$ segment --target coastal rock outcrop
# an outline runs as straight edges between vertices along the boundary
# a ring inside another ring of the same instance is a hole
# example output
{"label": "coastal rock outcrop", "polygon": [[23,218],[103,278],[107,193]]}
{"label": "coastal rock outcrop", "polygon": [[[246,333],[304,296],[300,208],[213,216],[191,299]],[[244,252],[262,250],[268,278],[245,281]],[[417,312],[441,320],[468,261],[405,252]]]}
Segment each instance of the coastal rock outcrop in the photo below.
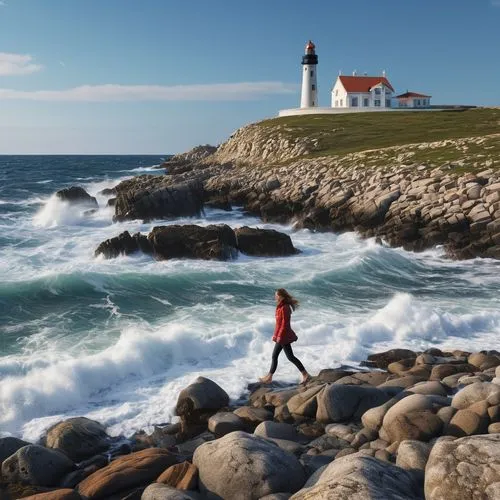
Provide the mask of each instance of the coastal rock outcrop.
{"label": "coastal rock outcrop", "polygon": [[67,202],[71,204],[75,204],[88,206],[88,208],[98,208],[98,203],[95,197],[90,196],[82,187],[76,186],[72,186],[68,188],[65,188],[56,192],[56,196],[61,200]]}
{"label": "coastal rock outcrop", "polygon": [[121,255],[129,255],[141,251],[147,254],[151,254],[153,250],[147,237],[138,233],[131,236],[128,231],[125,231],[117,236],[106,240],[100,244],[95,251],[95,256],[103,255],[104,258],[108,259],[115,258]]}
{"label": "coastal rock outcrop", "polygon": [[131,235],[126,231],[117,236],[102,242],[95,251],[95,257],[102,255],[106,258],[114,258],[120,255],[129,255],[140,251],[147,254],[151,254],[158,260],[181,258],[213,260],[228,260],[237,257],[238,252],[254,256],[284,256],[293,255],[299,252],[293,245],[290,236],[271,229],[265,229],[244,227],[234,230],[226,225],[215,225],[201,226],[186,224],[154,227],[147,237],[138,233]]}
{"label": "coastal rock outcrop", "polygon": [[293,255],[299,252],[293,246],[290,236],[275,230],[244,227],[243,226],[234,230],[237,240],[237,247],[244,254],[256,256],[270,256],[268,257]]}
{"label": "coastal rock outcrop", "polygon": [[201,492],[208,491],[228,500],[256,500],[266,495],[282,492],[295,492],[304,484],[306,477],[302,466],[295,456],[282,450],[277,446],[263,438],[238,431],[229,434],[220,439],[202,445],[196,449],[192,462],[198,467]]}
{"label": "coastal rock outcrop", "polygon": [[202,183],[194,181],[173,185],[165,185],[160,182],[150,183],[145,186],[135,183],[127,190],[119,189],[114,204],[115,210],[114,221],[135,220],[133,219],[148,220],[186,216],[199,216],[203,209],[204,192]]}

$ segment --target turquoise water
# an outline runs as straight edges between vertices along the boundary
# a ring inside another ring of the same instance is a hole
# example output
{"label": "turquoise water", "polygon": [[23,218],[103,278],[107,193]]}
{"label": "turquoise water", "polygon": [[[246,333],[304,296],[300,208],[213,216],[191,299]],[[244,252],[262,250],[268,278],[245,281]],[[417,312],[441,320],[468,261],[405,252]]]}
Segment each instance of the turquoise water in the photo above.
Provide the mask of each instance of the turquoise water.
{"label": "turquoise water", "polygon": [[[161,223],[220,223],[272,227],[290,234],[301,255],[277,259],[241,257],[231,262],[178,261],[157,262],[141,254],[108,261],[93,258],[98,243],[125,230],[148,232],[158,221],[146,224],[134,220],[114,225],[106,197],[98,194],[103,188],[114,186],[119,180],[143,173],[160,175],[160,171],[150,168],[163,160],[155,156],[40,156],[0,157],[0,433],[36,439],[46,427],[65,416],[85,415],[103,422],[112,434],[127,434],[171,419],[178,391],[200,373],[216,380],[236,399],[250,382],[267,371],[272,347],[270,340],[274,324],[273,290],[284,285],[303,303],[292,319],[299,338],[294,350],[312,373],[345,362],[357,362],[374,350],[398,346],[421,349],[432,345],[466,349],[499,348],[500,318],[499,305],[500,263],[488,259],[454,263],[443,258],[440,248],[419,255],[382,247],[349,233],[341,235],[295,231],[292,226],[266,225],[238,210],[228,213],[212,209],[201,218]],[[81,185],[99,200],[100,210],[88,217],[77,207],[68,207],[53,196],[56,190],[72,185]],[[276,377],[289,381],[299,379],[294,367],[282,359]]]}

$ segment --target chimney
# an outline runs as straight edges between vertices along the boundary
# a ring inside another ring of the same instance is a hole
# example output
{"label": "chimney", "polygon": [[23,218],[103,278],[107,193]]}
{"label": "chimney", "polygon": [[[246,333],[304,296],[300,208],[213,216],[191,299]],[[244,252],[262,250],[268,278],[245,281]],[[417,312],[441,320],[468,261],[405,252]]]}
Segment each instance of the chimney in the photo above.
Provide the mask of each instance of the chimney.
{"label": "chimney", "polygon": [[384,69],[382,72],[382,75],[385,79],[386,75],[386,71]]}
{"label": "chimney", "polygon": [[357,72],[355,69],[352,74],[352,76],[357,76]]}

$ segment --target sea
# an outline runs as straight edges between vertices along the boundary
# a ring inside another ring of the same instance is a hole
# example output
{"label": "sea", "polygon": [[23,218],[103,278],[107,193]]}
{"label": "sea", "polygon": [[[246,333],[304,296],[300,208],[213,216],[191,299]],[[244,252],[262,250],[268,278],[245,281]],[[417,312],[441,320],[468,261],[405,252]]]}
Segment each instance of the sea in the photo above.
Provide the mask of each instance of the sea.
{"label": "sea", "polygon": [[[113,213],[101,191],[129,178],[143,174],[162,175],[162,170],[153,168],[165,159],[159,156],[0,156],[0,436],[16,436],[35,442],[51,424],[72,416],[85,416],[103,423],[112,436],[129,436],[139,430],[151,431],[154,425],[175,421],[174,409],[179,391],[200,375],[216,381],[235,401],[247,392],[247,385],[268,372],[273,344],[275,288],[284,287],[301,301],[291,320],[298,337],[293,350],[313,376],[323,369],[347,365],[355,367],[370,353],[397,347],[423,350],[432,347],[469,350],[500,349],[500,262],[486,259],[457,262],[446,259],[441,248],[417,254],[383,246],[352,233],[337,234],[295,229],[293,225],[265,224],[237,207],[231,212],[208,209],[202,217],[143,223],[139,221],[112,223]],[[229,262],[174,260],[158,262],[142,253],[106,261],[93,255],[99,243],[124,231],[148,233],[153,226],[173,224],[219,224],[272,228],[287,233],[301,253],[289,258],[263,258],[242,256]],[[81,186],[98,199],[100,209],[90,215],[55,198],[56,190],[75,185]],[[274,379],[286,383],[298,382],[301,374],[282,356]]]}

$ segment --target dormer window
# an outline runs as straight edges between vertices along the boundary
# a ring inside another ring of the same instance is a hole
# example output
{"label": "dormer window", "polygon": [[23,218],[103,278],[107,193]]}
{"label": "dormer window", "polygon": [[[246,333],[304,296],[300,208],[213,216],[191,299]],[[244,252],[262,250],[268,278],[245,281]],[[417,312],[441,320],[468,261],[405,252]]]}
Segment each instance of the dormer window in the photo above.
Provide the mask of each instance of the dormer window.
{"label": "dormer window", "polygon": [[376,95],[380,95],[381,94],[381,90],[379,87],[374,89]]}

